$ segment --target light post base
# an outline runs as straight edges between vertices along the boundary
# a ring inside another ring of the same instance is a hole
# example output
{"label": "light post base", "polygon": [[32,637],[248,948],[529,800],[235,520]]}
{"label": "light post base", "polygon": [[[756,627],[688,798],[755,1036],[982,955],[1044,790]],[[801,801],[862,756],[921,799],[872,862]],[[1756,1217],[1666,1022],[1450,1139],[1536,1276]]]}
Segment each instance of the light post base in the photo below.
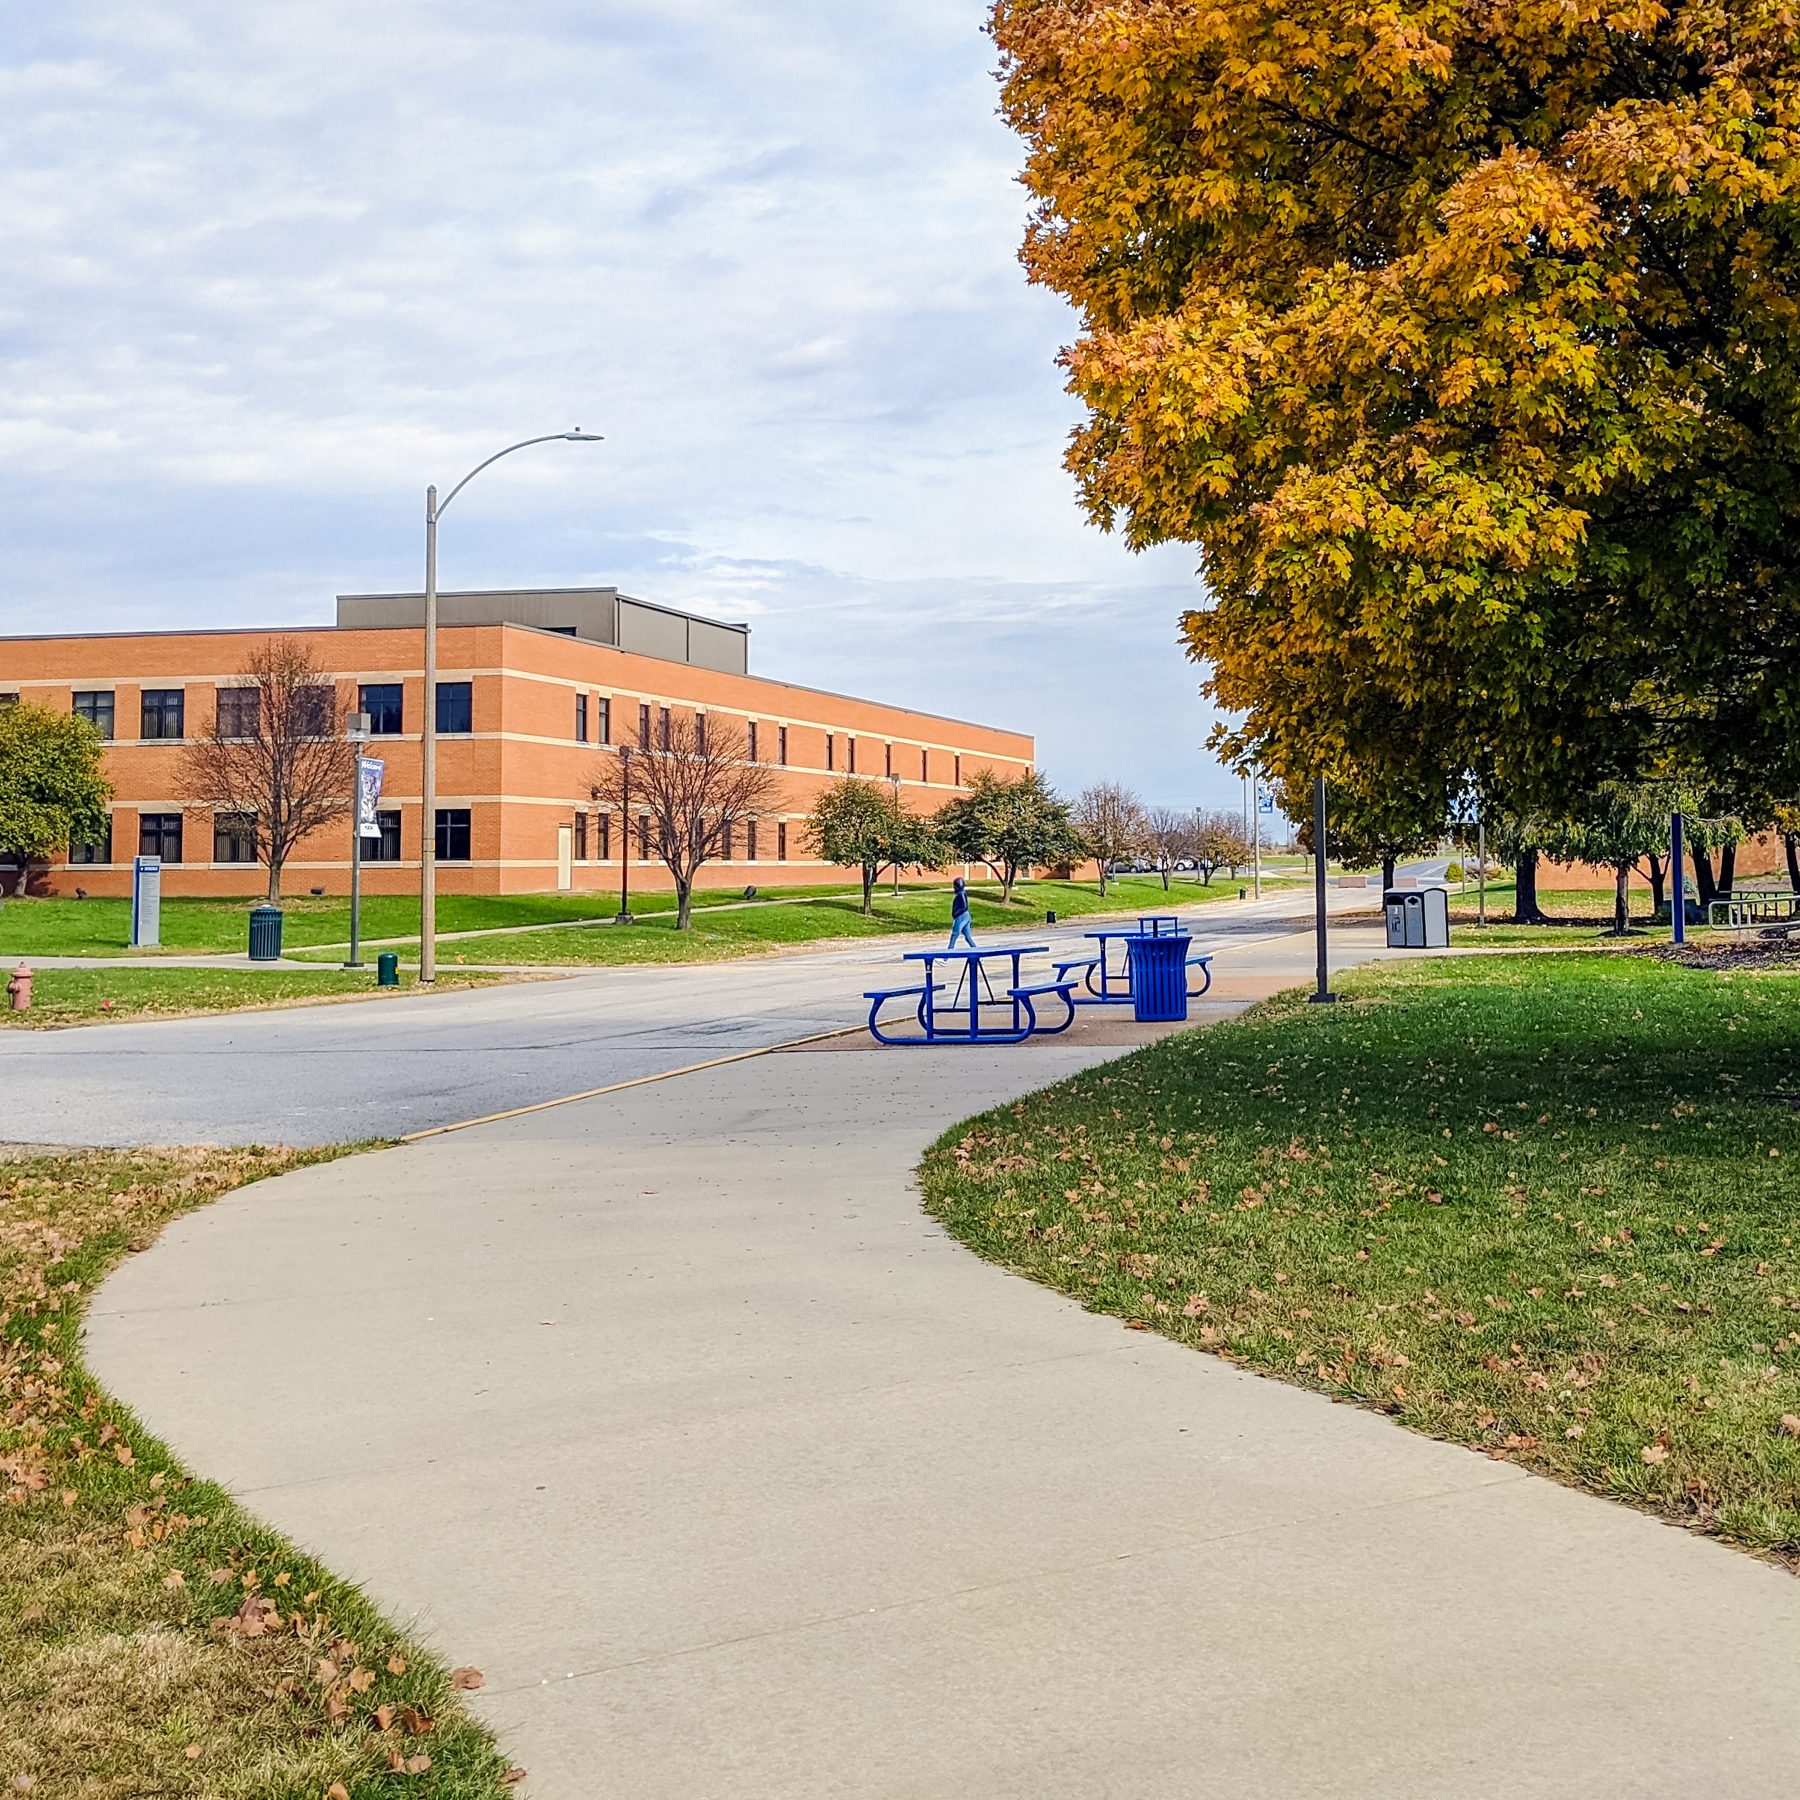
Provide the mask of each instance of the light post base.
{"label": "light post base", "polygon": [[628,910],[621,910],[615,917],[613,921],[614,925],[629,925],[635,922],[634,917]]}
{"label": "light post base", "polygon": [[367,964],[359,959],[347,961],[340,966],[344,971],[359,971],[366,968]]}
{"label": "light post base", "polygon": [[1315,994],[1309,997],[1309,1004],[1321,1005],[1336,1004],[1340,998],[1335,993],[1329,992]]}

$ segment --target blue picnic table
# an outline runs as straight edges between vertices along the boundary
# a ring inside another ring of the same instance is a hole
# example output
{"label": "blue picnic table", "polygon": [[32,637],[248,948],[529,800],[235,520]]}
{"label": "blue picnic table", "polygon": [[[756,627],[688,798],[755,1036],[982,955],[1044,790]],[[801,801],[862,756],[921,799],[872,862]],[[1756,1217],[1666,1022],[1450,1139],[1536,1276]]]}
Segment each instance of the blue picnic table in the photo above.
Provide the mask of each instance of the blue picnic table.
{"label": "blue picnic table", "polygon": [[[1074,1020],[1076,979],[1059,973],[1053,981],[1033,984],[1024,981],[1021,967],[1024,956],[1049,953],[1046,945],[1009,945],[974,949],[939,949],[904,953],[902,961],[923,964],[923,982],[901,987],[864,991],[871,1003],[868,1025],[872,1036],[882,1044],[1014,1044],[1034,1035],[1052,1035],[1065,1031]],[[897,1034],[880,1019],[884,1006],[896,1001],[912,1000],[919,1033]],[[1066,1014],[1060,1022],[1046,1023],[1039,1018],[1038,1003],[1054,996],[1062,1002]],[[996,995],[985,966],[991,963],[1010,963],[1010,978]],[[939,965],[958,968],[955,991],[947,1002],[938,999],[952,984],[938,975]],[[984,1018],[984,1006],[1003,1015],[997,1019]]]}
{"label": "blue picnic table", "polygon": [[[1082,934],[1098,942],[1098,952],[1056,960],[1053,965],[1059,979],[1073,975],[1086,991],[1076,996],[1076,1004],[1135,1004],[1130,971],[1130,945],[1143,939],[1183,935],[1178,917],[1171,915],[1148,915],[1139,919],[1137,928],[1115,927],[1093,930]],[[1200,985],[1188,987],[1187,998],[1197,998],[1209,991],[1211,979],[1211,954],[1190,951],[1185,962],[1189,970],[1199,970]],[[1123,958],[1109,955],[1109,946],[1115,942],[1124,946]]]}

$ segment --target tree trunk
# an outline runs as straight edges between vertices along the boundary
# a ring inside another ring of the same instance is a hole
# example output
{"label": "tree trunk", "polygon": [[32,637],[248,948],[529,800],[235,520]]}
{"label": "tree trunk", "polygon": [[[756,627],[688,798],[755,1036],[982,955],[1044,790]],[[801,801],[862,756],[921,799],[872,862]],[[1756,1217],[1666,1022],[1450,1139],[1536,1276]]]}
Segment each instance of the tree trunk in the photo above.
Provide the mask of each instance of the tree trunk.
{"label": "tree trunk", "polygon": [[1001,898],[1003,903],[1011,903],[1013,888],[1017,873],[1017,869],[1015,865],[1008,863],[1003,866],[1002,872],[1002,893]]}
{"label": "tree trunk", "polygon": [[1615,899],[1613,936],[1625,936],[1629,929],[1629,886],[1630,864],[1615,864]]}
{"label": "tree trunk", "polygon": [[1710,853],[1696,847],[1692,851],[1698,902],[1704,914],[1718,894]]}
{"label": "tree trunk", "polygon": [[1166,858],[1162,860],[1160,870],[1165,894],[1170,891],[1170,872],[1168,862]]}
{"label": "tree trunk", "polygon": [[1535,925],[1548,923],[1538,903],[1537,882],[1540,852],[1535,848],[1527,848],[1520,851],[1515,867],[1515,903],[1513,915],[1513,923]]}
{"label": "tree trunk", "polygon": [[1211,878],[1214,871],[1214,864],[1203,862],[1199,865],[1204,886],[1210,887]]}
{"label": "tree trunk", "polygon": [[687,881],[677,880],[676,887],[678,902],[676,930],[686,931],[691,927],[691,913],[692,883],[691,878]]}
{"label": "tree trunk", "polygon": [[1664,859],[1656,854],[1651,854],[1647,857],[1648,871],[1652,892],[1653,911],[1659,915],[1665,903],[1666,893],[1666,869]]}
{"label": "tree trunk", "polygon": [[872,891],[879,874],[879,866],[865,862],[862,866],[862,911],[865,917],[872,915]]}
{"label": "tree trunk", "polygon": [[1394,886],[1396,871],[1397,858],[1392,852],[1384,852],[1382,859],[1382,876],[1384,892]]}
{"label": "tree trunk", "polygon": [[1800,833],[1789,833],[1784,835],[1784,846],[1790,884],[1795,894],[1800,895]]}
{"label": "tree trunk", "polygon": [[277,905],[281,895],[281,880],[284,866],[282,861],[272,856],[268,860],[268,874],[266,900],[269,905]]}
{"label": "tree trunk", "polygon": [[1735,875],[1736,843],[1729,843],[1721,848],[1718,881],[1718,897],[1729,899],[1733,890]]}

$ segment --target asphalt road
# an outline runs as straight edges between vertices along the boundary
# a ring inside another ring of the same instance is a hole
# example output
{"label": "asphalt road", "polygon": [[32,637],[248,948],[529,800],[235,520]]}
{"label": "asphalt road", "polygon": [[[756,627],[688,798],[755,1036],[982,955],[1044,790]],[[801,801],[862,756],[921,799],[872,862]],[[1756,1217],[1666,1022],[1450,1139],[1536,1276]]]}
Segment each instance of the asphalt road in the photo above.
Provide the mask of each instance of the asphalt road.
{"label": "asphalt road", "polygon": [[[275,1142],[309,1144],[395,1137],[856,1024],[866,1015],[861,990],[891,982],[903,943],[888,941],[798,955],[703,966],[613,968],[550,981],[364,1003],[42,1032],[0,1032],[0,1141],[81,1145]],[[1311,971],[1311,942],[1292,935],[1305,920],[1308,897],[1289,893],[1259,902],[1215,903],[1196,916],[1196,943],[1230,958],[1274,954],[1298,982]],[[1027,941],[1080,947],[1083,922],[1030,933]],[[1333,894],[1333,908],[1368,908],[1366,893]]]}

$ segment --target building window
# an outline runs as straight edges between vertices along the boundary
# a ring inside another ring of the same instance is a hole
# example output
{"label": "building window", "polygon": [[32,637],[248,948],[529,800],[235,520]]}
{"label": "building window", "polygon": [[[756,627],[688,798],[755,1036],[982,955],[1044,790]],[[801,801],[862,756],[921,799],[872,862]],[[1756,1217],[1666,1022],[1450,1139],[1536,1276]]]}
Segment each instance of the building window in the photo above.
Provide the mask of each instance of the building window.
{"label": "building window", "polygon": [[435,831],[435,858],[441,862],[469,862],[471,855],[470,811],[466,808],[437,809]]}
{"label": "building window", "polygon": [[160,690],[145,689],[141,696],[141,737],[145,739],[178,740],[184,736],[184,689]]}
{"label": "building window", "polygon": [[735,827],[731,821],[725,821],[721,826],[719,832],[720,854],[722,860],[729,862],[735,860]]}
{"label": "building window", "polygon": [[112,860],[112,820],[109,812],[102,835],[96,841],[70,843],[68,860],[71,866],[100,864],[110,864]]}
{"label": "building window", "polygon": [[472,683],[464,682],[438,682],[436,690],[436,729],[438,733],[464,735],[472,732]]}
{"label": "building window", "polygon": [[639,710],[638,741],[641,749],[649,750],[651,742],[651,709],[648,703],[640,703]]}
{"label": "building window", "polygon": [[588,815],[584,812],[579,811],[575,814],[573,834],[574,855],[575,861],[584,862],[588,860]]}
{"label": "building window", "polygon": [[19,691],[0,692],[0,708],[18,706],[20,699]]}
{"label": "building window", "polygon": [[758,859],[758,835],[757,822],[753,819],[746,822],[746,860],[753,862]]}
{"label": "building window", "polygon": [[611,744],[610,698],[605,697],[597,697],[597,742],[603,745]]}
{"label": "building window", "polygon": [[962,778],[962,756],[958,753],[954,758],[954,785],[959,788],[963,785]]}
{"label": "building window", "polygon": [[920,757],[920,781],[929,785],[930,778],[929,763],[929,750],[921,746]]}
{"label": "building window", "polygon": [[213,861],[217,863],[245,864],[257,862],[255,815],[242,813],[217,813],[214,820]]}
{"label": "building window", "polygon": [[102,738],[110,740],[114,737],[115,699],[113,690],[78,691],[73,694],[72,710],[75,716],[85,719],[96,728]]}
{"label": "building window", "polygon": [[253,686],[235,686],[218,689],[216,720],[218,736],[228,739],[252,739],[257,738],[260,720],[260,688]]}
{"label": "building window", "polygon": [[695,747],[698,754],[705,755],[707,748],[707,741],[708,719],[705,713],[697,711],[695,715]]}
{"label": "building window", "polygon": [[165,863],[180,863],[182,859],[183,818],[179,812],[171,813],[145,813],[140,815],[140,832],[139,855],[160,857]]}
{"label": "building window", "polygon": [[375,818],[380,832],[380,838],[363,838],[361,848],[361,856],[365,862],[398,863],[401,859],[401,813],[397,810],[378,810]]}
{"label": "building window", "polygon": [[777,825],[777,861],[786,862],[788,858],[788,829],[786,821],[780,821]]}
{"label": "building window", "polygon": [[825,766],[828,771],[833,771],[835,767],[835,737],[833,733],[827,732],[825,736]]}
{"label": "building window", "polygon": [[578,693],[574,696],[575,714],[575,741],[584,744],[588,741],[588,696],[584,693]]}
{"label": "building window", "polygon": [[648,862],[651,856],[650,843],[651,820],[649,814],[641,814],[638,821],[639,829],[638,833],[639,841],[638,856],[640,861]]}
{"label": "building window", "polygon": [[597,859],[603,862],[611,859],[610,835],[610,814],[604,812],[596,815],[596,821],[598,841],[597,846]]}
{"label": "building window", "polygon": [[753,763],[759,761],[758,742],[758,722],[750,719],[747,723],[746,737],[747,741],[747,759]]}
{"label": "building window", "polygon": [[359,689],[359,710],[368,715],[370,732],[372,736],[399,735],[403,730],[403,688],[401,684],[362,685]]}
{"label": "building window", "polygon": [[857,771],[857,741],[854,736],[848,736],[847,741],[847,764],[848,772],[854,775]]}
{"label": "building window", "polygon": [[667,706],[660,708],[659,719],[659,748],[665,752],[671,749],[671,711]]}
{"label": "building window", "polygon": [[884,774],[890,778],[893,774],[893,744],[889,742],[885,745]]}
{"label": "building window", "polygon": [[789,762],[788,729],[785,725],[778,728],[778,761],[781,766],[787,766]]}

